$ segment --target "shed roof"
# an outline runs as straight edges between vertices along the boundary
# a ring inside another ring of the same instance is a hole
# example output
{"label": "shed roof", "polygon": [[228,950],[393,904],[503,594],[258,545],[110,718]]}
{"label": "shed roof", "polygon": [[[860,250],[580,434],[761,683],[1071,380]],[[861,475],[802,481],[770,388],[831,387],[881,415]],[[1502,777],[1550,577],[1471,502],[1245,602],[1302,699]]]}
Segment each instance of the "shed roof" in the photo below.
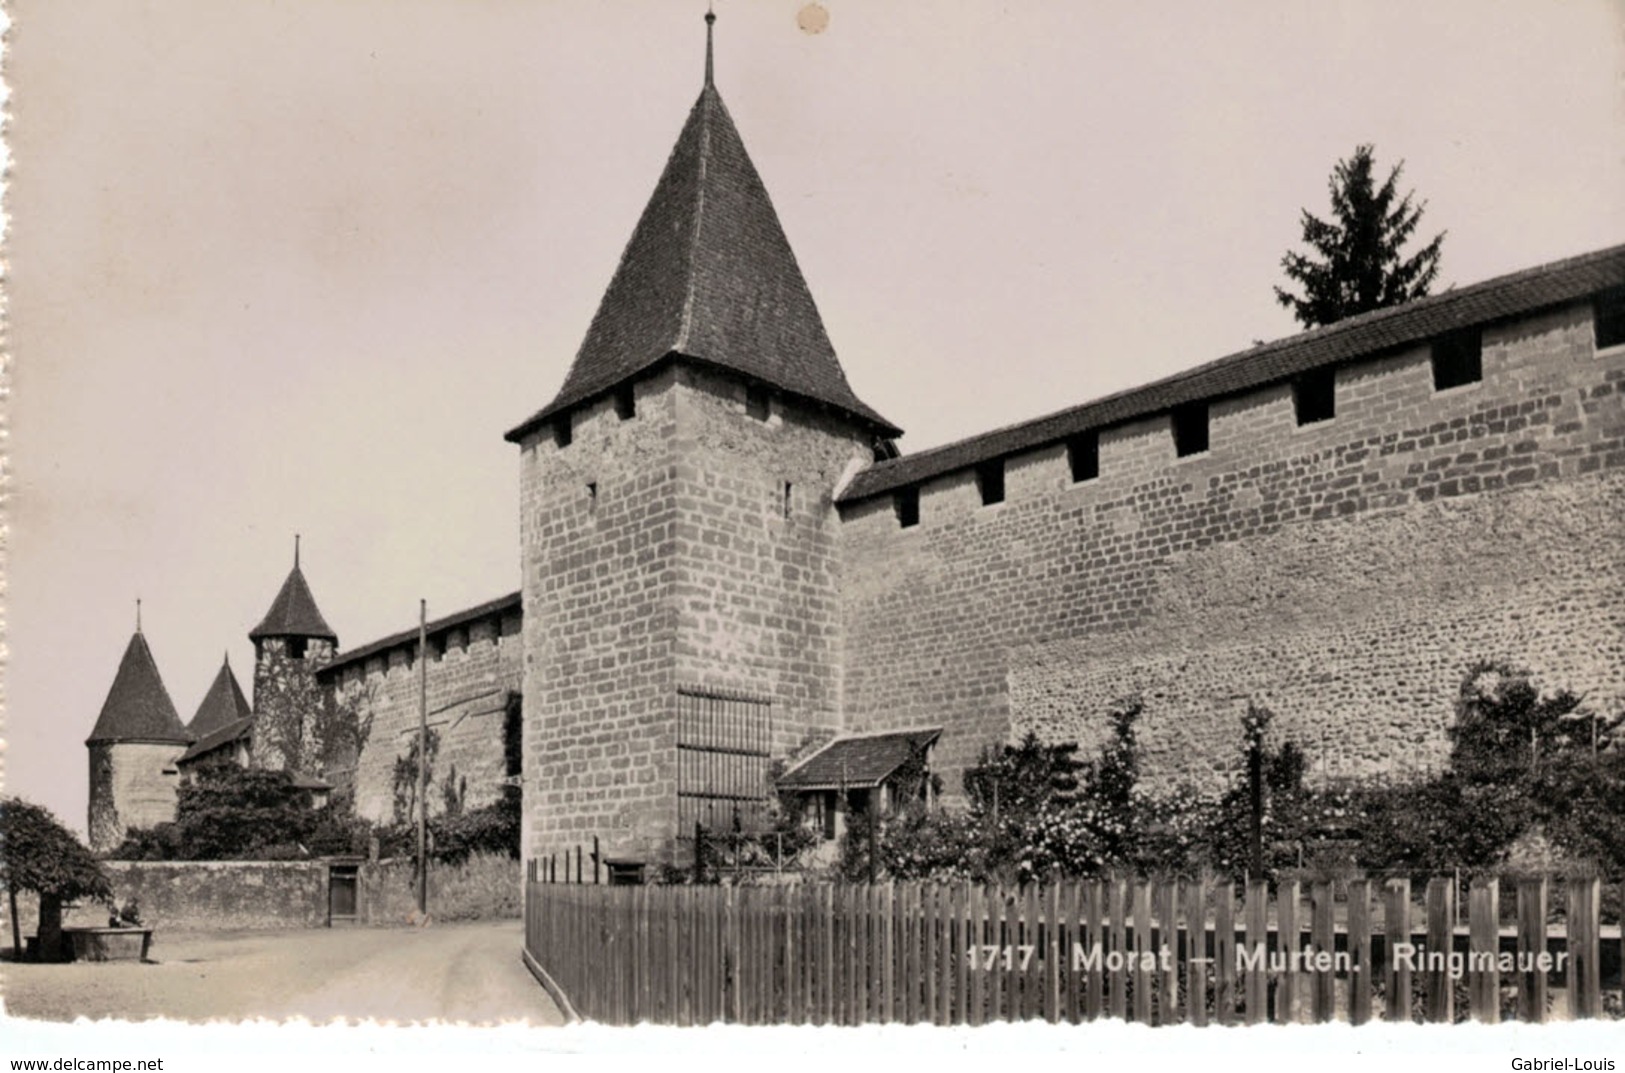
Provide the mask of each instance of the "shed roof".
{"label": "shed roof", "polygon": [[782,776],[777,784],[783,789],[812,790],[863,789],[880,785],[908,761],[913,750],[928,747],[940,737],[941,727],[929,727],[847,736],[835,739]]}
{"label": "shed roof", "polygon": [[1483,325],[1573,301],[1625,284],[1625,244],[1499,277],[1401,305],[1371,312],[1243,351],[1161,380],[1022,423],[1009,426],[915,454],[874,464],[857,473],[838,497],[839,504],[852,503],[990,461],[1059,442],[1083,432],[1102,429],[1168,411],[1183,404],[1231,396],[1315,370],[1418,344],[1457,329]]}
{"label": "shed roof", "polygon": [[134,742],[188,744],[193,737],[180,720],[143,635],[138,628],[127,645],[109,692],[87,743]]}
{"label": "shed roof", "polygon": [[254,723],[254,718],[250,715],[241,717],[219,727],[200,737],[178,758],[177,763],[184,765],[237,742],[251,735]]}

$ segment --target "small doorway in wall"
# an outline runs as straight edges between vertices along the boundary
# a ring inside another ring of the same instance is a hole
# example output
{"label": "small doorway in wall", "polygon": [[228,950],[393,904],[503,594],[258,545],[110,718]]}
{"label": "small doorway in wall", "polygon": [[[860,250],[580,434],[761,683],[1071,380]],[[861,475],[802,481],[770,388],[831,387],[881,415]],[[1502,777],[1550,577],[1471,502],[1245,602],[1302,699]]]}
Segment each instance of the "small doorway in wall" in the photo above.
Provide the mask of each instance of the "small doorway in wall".
{"label": "small doorway in wall", "polygon": [[353,863],[333,863],[329,869],[329,926],[354,924],[357,920],[358,890],[358,866]]}

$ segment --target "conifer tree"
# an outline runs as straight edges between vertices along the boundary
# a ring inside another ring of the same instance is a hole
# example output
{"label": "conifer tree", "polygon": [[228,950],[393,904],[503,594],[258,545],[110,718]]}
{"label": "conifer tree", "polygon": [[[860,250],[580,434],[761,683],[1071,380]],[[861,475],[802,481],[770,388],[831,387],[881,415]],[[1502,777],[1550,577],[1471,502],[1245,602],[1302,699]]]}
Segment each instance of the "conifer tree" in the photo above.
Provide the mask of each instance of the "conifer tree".
{"label": "conifer tree", "polygon": [[1327,325],[1350,316],[1426,296],[1438,272],[1444,231],[1408,258],[1402,250],[1415,233],[1426,203],[1413,204],[1414,191],[1398,197],[1397,185],[1404,163],[1395,166],[1379,188],[1373,178],[1373,146],[1359,145],[1349,159],[1338,162],[1329,180],[1333,220],[1322,220],[1306,210],[1301,211],[1302,241],[1313,250],[1309,255],[1288,251],[1281,262],[1287,276],[1302,286],[1303,296],[1275,287],[1275,296],[1307,328]]}

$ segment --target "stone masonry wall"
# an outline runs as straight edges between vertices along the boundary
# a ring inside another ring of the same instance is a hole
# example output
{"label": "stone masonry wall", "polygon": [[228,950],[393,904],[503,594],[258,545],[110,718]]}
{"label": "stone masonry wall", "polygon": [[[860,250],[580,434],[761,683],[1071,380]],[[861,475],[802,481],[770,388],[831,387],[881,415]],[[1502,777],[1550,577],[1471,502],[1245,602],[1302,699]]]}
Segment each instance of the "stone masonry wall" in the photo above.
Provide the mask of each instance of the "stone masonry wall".
{"label": "stone masonry wall", "polygon": [[765,422],[747,415],[744,384],[709,372],[684,367],[677,399],[678,629],[677,682],[771,699],[772,753],[778,759],[831,737],[839,726],[839,693],[841,670],[838,521],[832,506],[832,492],[849,465],[870,458],[867,436],[842,419],[775,396]]}
{"label": "stone masonry wall", "polygon": [[128,828],[143,828],[175,820],[178,778],[175,762],[185,750],[185,745],[120,742],[95,744],[89,748],[90,782],[88,826],[90,848],[98,853],[121,844]]}
{"label": "stone masonry wall", "polygon": [[971,474],[951,474],[922,488],[919,526],[900,530],[889,496],[847,508],[842,537],[847,667],[843,702],[849,730],[939,722],[947,728],[936,758],[950,793],[979,750],[1032,728],[1051,739],[1097,743],[1111,699],[1138,690],[1147,702],[1142,734],[1152,779],[1216,779],[1233,765],[1246,698],[1266,700],[1282,717],[1278,728],[1333,774],[1438,765],[1455,687],[1472,659],[1505,655],[1585,692],[1605,712],[1625,703],[1625,603],[1618,538],[1625,529],[1625,348],[1595,351],[1588,304],[1484,328],[1482,382],[1435,392],[1425,346],[1339,368],[1335,419],[1299,428],[1285,385],[1214,403],[1209,452],[1177,460],[1165,415],[1102,433],[1099,478],[1074,484],[1059,445],[1009,460],[1005,503],[982,507]]}
{"label": "stone masonry wall", "polygon": [[[328,864],[323,861],[245,862],[143,862],[103,861],[117,905],[135,899],[144,925],[158,929],[156,941],[161,943],[165,930],[206,929],[252,929],[318,927],[328,924]],[[88,903],[64,921],[71,925],[89,926],[106,923],[106,909]]]}
{"label": "stone masonry wall", "polygon": [[[522,687],[521,622],[516,610],[503,615],[477,620],[431,639],[427,679],[428,725],[440,738],[431,771],[429,802],[431,816],[443,810],[445,779],[454,775],[466,808],[479,807],[499,799],[505,774],[504,719],[508,696]],[[414,641],[336,671],[340,696],[353,702],[360,719],[371,718],[370,731],[356,764],[355,779],[357,814],[382,823],[394,819],[395,761],[407,756],[419,729],[419,678]]]}
{"label": "stone masonry wall", "polygon": [[607,398],[573,413],[572,443],[560,448],[547,427],[521,444],[520,485],[524,651],[524,856],[542,856],[601,837],[606,855],[650,859],[668,853],[675,830],[675,665],[677,569],[676,374],[670,366],[635,385],[636,415],[623,422]]}

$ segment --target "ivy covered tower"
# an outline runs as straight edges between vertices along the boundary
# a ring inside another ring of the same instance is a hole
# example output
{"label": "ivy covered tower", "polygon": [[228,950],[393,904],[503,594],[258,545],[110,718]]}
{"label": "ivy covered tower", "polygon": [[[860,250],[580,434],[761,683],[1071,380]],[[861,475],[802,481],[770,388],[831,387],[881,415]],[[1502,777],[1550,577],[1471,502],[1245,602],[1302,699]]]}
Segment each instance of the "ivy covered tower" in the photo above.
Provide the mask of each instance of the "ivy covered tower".
{"label": "ivy covered tower", "polygon": [[193,739],[182,724],[141,630],[138,604],[136,631],[129,642],[97,721],[87,741],[90,767],[88,829],[91,848],[100,853],[121,843],[126,830],[174,820],[178,779],[176,761]]}
{"label": "ivy covered tower", "polygon": [[714,82],[709,14],[704,83],[556,398],[506,436],[521,447],[521,530],[524,615],[524,853],[539,856],[600,837],[605,857],[649,862],[683,857],[696,823],[714,830],[753,823],[764,811],[770,762],[838,729],[841,636],[834,490],[845,475],[899,431],[854,395],[768,195]]}
{"label": "ivy covered tower", "polygon": [[254,729],[252,759],[255,766],[297,772],[308,772],[312,758],[306,756],[312,722],[324,699],[316,672],[333,660],[338,640],[319,610],[300,566],[299,541],[296,535],[293,567],[261,622],[248,634],[256,649],[253,688]]}

